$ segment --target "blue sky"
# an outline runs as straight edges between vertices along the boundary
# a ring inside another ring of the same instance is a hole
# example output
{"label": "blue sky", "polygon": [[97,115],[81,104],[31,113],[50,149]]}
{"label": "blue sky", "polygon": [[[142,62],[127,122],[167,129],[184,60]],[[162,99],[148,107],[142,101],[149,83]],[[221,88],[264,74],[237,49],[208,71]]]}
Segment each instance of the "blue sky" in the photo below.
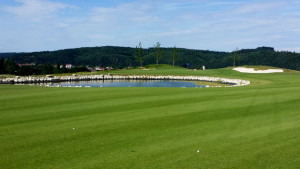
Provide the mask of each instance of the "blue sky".
{"label": "blue sky", "polygon": [[1,0],[0,5],[0,52],[23,52],[51,50],[80,47],[103,46],[107,45],[136,47],[140,41],[144,48],[152,47],[159,41],[163,47],[171,47],[175,46],[184,48],[223,51],[232,51],[236,48],[255,48],[261,46],[270,46],[279,51],[285,50],[300,52],[300,1],[296,0],[150,0],[59,0]]}

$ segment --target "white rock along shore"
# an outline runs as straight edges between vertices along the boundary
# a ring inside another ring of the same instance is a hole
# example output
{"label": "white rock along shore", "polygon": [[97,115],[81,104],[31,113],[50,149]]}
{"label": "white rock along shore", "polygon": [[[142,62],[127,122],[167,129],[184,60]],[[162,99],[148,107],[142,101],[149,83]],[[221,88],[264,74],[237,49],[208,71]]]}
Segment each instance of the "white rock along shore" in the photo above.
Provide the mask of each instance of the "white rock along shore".
{"label": "white rock along shore", "polygon": [[236,67],[238,68],[236,68],[232,69],[243,73],[274,73],[283,72],[283,70],[281,69],[275,69],[259,70],[254,70],[254,68]]}
{"label": "white rock along shore", "polygon": [[48,75],[44,77],[39,77],[27,76],[21,77],[17,76],[13,78],[0,78],[0,84],[12,84],[33,83],[42,83],[53,82],[74,81],[78,81],[99,80],[181,80],[198,81],[217,82],[233,84],[232,86],[240,86],[249,85],[250,81],[238,79],[233,79],[216,77],[194,76],[163,76],[141,75],[126,75],[128,76],[122,75],[77,75],[75,74],[71,76],[50,76]]}

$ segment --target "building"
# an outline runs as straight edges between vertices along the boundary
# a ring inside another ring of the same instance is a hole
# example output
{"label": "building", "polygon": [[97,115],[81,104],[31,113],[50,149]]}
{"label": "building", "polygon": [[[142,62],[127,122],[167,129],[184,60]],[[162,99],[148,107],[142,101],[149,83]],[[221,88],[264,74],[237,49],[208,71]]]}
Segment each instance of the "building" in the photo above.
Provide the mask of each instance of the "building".
{"label": "building", "polygon": [[98,71],[104,71],[106,69],[103,67],[95,67],[95,70]]}
{"label": "building", "polygon": [[65,68],[67,69],[71,69],[72,68],[72,64],[66,64]]}

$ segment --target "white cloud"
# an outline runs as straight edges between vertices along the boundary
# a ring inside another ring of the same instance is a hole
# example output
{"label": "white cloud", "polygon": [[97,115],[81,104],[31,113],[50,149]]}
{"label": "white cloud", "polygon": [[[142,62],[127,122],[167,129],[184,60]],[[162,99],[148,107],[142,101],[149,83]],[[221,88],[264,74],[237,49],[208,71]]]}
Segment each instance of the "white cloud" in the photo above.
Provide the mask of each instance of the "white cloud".
{"label": "white cloud", "polygon": [[146,4],[136,3],[128,3],[126,4],[122,4],[118,6],[114,7],[110,7],[106,8],[102,7],[98,7],[93,9],[90,16],[92,22],[102,22],[119,23],[119,24],[123,23],[127,23],[131,22],[140,23],[155,21],[157,21],[159,18],[150,14],[152,13],[150,12],[153,8],[150,6]]}
{"label": "white cloud", "polygon": [[8,6],[1,9],[16,16],[22,18],[24,18],[35,21],[39,21],[53,17],[54,13],[60,10],[68,8],[73,8],[75,7],[67,4],[66,4],[55,2],[40,0],[14,0],[19,3],[21,4],[17,6]]}
{"label": "white cloud", "polygon": [[278,51],[289,51],[296,52],[300,52],[300,47],[287,47],[285,48],[279,48]]}
{"label": "white cloud", "polygon": [[266,12],[273,9],[282,7],[283,6],[287,3],[283,2],[274,2],[270,1],[272,2],[262,2],[252,3],[248,3],[238,7],[236,10],[237,13],[240,14],[245,14],[261,12]]}
{"label": "white cloud", "polygon": [[193,34],[199,31],[196,29],[186,29],[184,30],[170,30],[165,32],[161,32],[152,34],[154,36],[162,37],[163,36],[174,36],[188,34]]}
{"label": "white cloud", "polygon": [[298,27],[299,28],[295,28],[290,31],[292,31],[298,33],[300,33],[300,28]]}

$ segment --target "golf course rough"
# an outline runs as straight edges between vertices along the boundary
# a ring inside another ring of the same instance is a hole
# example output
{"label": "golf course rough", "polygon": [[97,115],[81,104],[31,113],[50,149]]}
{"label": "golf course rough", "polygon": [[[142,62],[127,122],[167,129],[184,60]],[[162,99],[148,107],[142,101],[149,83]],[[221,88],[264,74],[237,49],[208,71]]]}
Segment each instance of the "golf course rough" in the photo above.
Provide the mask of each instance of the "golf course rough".
{"label": "golf course rough", "polygon": [[144,168],[222,168],[253,169],[262,168],[266,169],[281,168],[294,169],[299,168],[300,140],[300,73],[296,71],[270,74],[250,74],[234,71],[230,68],[199,71],[163,66],[147,71],[139,70],[111,71],[110,74],[132,74],[205,76],[243,79],[251,81],[251,85],[228,88],[51,88],[35,86],[0,85],[0,168],[7,169],[32,169],[37,168],[54,169],[131,168],[139,169]]}

